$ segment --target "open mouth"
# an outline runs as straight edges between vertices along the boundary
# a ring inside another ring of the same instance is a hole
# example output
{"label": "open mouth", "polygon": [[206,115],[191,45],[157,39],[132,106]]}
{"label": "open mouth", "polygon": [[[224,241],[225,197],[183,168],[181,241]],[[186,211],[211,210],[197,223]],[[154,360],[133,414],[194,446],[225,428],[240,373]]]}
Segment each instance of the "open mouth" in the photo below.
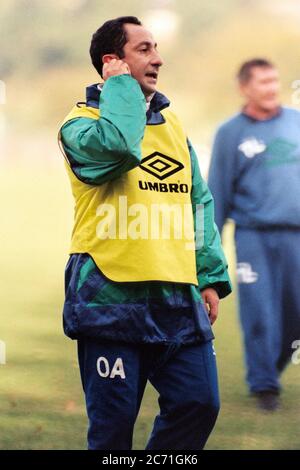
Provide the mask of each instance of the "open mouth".
{"label": "open mouth", "polygon": [[157,80],[158,76],[158,73],[154,72],[150,72],[145,74],[146,76],[154,79]]}

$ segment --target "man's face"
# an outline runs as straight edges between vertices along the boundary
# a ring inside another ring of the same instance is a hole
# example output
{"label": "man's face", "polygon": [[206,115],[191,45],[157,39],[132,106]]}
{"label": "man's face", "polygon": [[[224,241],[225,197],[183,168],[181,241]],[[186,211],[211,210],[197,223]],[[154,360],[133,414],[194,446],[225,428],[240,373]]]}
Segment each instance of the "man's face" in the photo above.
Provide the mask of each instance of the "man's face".
{"label": "man's face", "polygon": [[247,104],[259,110],[272,111],[276,109],[279,105],[279,95],[280,85],[278,72],[275,68],[269,67],[253,67],[251,71],[251,79],[245,84],[241,84],[240,87],[242,94],[247,99]]}
{"label": "man's face", "polygon": [[132,75],[139,83],[146,97],[155,92],[158,78],[159,69],[163,62],[158,53],[156,47],[157,46],[150,32],[146,30],[143,26],[132,24],[125,24],[124,27],[128,40],[123,49],[125,56],[121,59],[128,64]]}

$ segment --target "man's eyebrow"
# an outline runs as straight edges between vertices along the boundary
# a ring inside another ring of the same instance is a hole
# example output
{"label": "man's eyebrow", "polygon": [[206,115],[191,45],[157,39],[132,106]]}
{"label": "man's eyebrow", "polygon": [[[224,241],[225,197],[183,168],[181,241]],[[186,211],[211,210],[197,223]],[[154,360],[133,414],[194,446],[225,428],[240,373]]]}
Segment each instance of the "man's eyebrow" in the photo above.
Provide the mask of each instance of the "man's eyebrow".
{"label": "man's eyebrow", "polygon": [[154,45],[154,48],[157,48],[157,43],[155,43],[153,44],[152,42],[148,41],[143,41],[139,43],[136,46],[136,48],[138,48],[144,45],[149,46],[147,47]]}

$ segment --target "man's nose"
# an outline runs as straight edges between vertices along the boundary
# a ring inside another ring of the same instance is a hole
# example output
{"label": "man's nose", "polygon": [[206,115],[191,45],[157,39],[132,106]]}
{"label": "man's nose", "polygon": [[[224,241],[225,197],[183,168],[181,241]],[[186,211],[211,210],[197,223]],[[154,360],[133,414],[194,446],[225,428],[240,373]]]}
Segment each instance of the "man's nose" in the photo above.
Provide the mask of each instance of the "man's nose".
{"label": "man's nose", "polygon": [[153,53],[151,60],[151,64],[159,67],[163,65],[163,61],[160,55],[157,50],[154,50]]}
{"label": "man's nose", "polygon": [[270,88],[271,88],[273,92],[278,92],[280,88],[280,84],[279,81],[276,80],[275,82],[275,80],[271,83]]}

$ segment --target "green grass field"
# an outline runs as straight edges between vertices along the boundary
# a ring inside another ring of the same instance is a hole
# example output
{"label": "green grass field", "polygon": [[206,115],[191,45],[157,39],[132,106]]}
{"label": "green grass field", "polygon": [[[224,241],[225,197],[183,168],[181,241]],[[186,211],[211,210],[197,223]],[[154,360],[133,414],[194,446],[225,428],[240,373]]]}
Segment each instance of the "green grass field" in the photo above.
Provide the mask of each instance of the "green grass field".
{"label": "green grass field", "polygon": [[[61,311],[63,300],[63,274],[72,222],[72,202],[69,185],[62,164],[56,164],[56,154],[51,164],[47,166],[36,160],[27,163],[36,169],[29,172],[22,166],[4,169],[0,178],[1,222],[1,258],[0,269],[1,305],[0,340],[5,341],[7,350],[7,364],[0,366],[0,449],[84,449],[87,422],[76,357],[76,344],[64,337],[61,324]],[[300,449],[300,366],[290,365],[283,377],[282,409],[271,415],[262,414],[256,410],[254,401],[248,396],[243,377],[244,373],[240,332],[236,312],[234,295],[222,302],[220,317],[215,328],[222,408],[216,427],[207,445],[207,449]],[[135,428],[134,449],[143,449],[150,431],[153,419],[157,411],[156,394],[150,386],[146,391],[141,412]]]}

